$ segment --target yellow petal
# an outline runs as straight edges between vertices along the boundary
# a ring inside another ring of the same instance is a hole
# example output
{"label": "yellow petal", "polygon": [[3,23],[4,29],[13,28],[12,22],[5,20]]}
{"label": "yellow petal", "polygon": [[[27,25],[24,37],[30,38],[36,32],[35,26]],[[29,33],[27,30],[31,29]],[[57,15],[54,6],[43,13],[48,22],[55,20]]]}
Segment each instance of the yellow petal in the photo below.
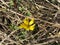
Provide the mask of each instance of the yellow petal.
{"label": "yellow petal", "polygon": [[20,24],[19,28],[23,28],[25,26],[23,22],[22,24]]}
{"label": "yellow petal", "polygon": [[34,19],[33,17],[29,23],[29,25],[32,25],[34,23]]}
{"label": "yellow petal", "polygon": [[34,24],[28,28],[31,29],[29,30],[33,31],[35,27],[35,24]]}
{"label": "yellow petal", "polygon": [[22,25],[25,27],[22,27],[26,30],[30,30],[29,29],[28,25],[24,25],[26,24]]}
{"label": "yellow petal", "polygon": [[29,20],[30,19],[26,18],[23,20],[24,24],[28,25],[29,24]]}
{"label": "yellow petal", "polygon": [[22,28],[26,30],[29,30],[28,25],[27,25],[23,23],[18,27],[21,28]]}
{"label": "yellow petal", "polygon": [[29,28],[28,27],[25,28],[28,32]]}

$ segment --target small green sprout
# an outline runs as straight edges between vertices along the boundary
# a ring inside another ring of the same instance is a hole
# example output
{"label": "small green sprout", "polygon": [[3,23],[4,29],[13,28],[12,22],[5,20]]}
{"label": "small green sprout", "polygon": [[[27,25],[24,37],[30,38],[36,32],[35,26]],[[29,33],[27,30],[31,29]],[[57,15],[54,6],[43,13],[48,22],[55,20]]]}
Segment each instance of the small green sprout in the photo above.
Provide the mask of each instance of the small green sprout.
{"label": "small green sprout", "polygon": [[19,29],[18,26],[17,26],[13,24],[12,24],[8,27],[12,30],[18,30]]}
{"label": "small green sprout", "polygon": [[23,7],[19,7],[19,9],[18,7],[19,11],[24,11],[26,9]]}
{"label": "small green sprout", "polygon": [[30,16],[31,15],[30,11],[27,11],[26,14],[26,16]]}
{"label": "small green sprout", "polygon": [[11,6],[15,4],[14,3],[13,0],[10,0],[10,4]]}

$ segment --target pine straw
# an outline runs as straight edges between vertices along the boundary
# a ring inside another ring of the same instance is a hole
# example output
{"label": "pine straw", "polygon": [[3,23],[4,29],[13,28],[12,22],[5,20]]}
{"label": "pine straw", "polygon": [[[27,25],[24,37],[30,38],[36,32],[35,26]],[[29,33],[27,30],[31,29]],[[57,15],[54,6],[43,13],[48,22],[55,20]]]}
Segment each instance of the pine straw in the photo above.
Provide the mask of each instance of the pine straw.
{"label": "pine straw", "polygon": [[[59,28],[60,24],[60,23],[58,19],[59,19],[58,14],[59,16],[60,8],[59,6],[49,2],[50,1],[42,1],[42,0],[39,2],[38,0],[34,1],[34,0],[31,2],[30,2],[27,0],[24,1],[24,0],[21,2],[22,7],[23,6],[30,7],[30,10],[28,7],[27,10],[29,10],[32,14],[32,15],[27,17],[31,18],[34,17],[35,19],[35,23],[37,24],[36,29],[32,32],[26,32],[29,34],[27,34],[25,39],[21,40],[22,39],[18,38],[20,36],[16,36],[21,32],[22,29],[16,30],[12,30],[9,28],[9,24],[13,24],[17,26],[22,22],[22,18],[23,19],[27,16],[23,14],[23,11],[22,13],[17,10],[19,8],[16,8],[20,6],[15,7],[16,6],[12,6],[15,8],[14,9],[10,8],[9,5],[9,1],[4,2],[6,1],[2,0],[0,0],[1,1],[0,4],[1,2],[0,6],[1,10],[0,11],[0,30],[1,34],[2,32],[4,33],[0,35],[5,35],[6,34],[5,38],[3,39],[2,40],[0,44],[2,44],[3,43],[6,45],[10,44],[8,43],[4,43],[4,41],[7,40],[7,37],[9,41],[10,40],[12,45],[14,44],[12,43],[16,43],[16,45],[42,45],[46,44],[47,45],[47,44],[57,42],[55,43],[60,43],[60,39],[59,41],[60,36],[59,31],[60,33],[60,26]],[[6,11],[5,11],[1,9],[6,9]]]}

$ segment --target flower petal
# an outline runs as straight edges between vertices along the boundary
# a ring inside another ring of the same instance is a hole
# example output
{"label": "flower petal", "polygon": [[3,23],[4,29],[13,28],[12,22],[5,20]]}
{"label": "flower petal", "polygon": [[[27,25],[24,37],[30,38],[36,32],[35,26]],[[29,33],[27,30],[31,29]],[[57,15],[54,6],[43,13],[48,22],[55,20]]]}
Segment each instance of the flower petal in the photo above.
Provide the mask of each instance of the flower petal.
{"label": "flower petal", "polygon": [[23,28],[24,27],[24,23],[20,24],[19,28]]}
{"label": "flower petal", "polygon": [[33,17],[29,23],[29,25],[32,25],[34,23],[34,19]]}
{"label": "flower petal", "polygon": [[34,24],[28,28],[31,29],[29,30],[33,31],[35,27],[35,24]]}
{"label": "flower petal", "polygon": [[30,19],[26,18],[23,20],[24,24],[28,25],[29,24],[29,20]]}

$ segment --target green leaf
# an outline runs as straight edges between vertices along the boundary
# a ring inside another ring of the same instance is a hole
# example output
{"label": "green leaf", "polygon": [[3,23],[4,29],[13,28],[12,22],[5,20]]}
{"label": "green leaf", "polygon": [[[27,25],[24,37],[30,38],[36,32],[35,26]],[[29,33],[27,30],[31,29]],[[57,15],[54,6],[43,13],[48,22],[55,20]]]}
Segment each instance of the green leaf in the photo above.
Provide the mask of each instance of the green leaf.
{"label": "green leaf", "polygon": [[22,35],[18,37],[21,39],[25,39],[25,35]]}
{"label": "green leaf", "polygon": [[27,11],[26,15],[29,16],[31,15],[30,11]]}
{"label": "green leaf", "polygon": [[22,11],[22,9],[23,8],[19,7],[19,10]]}
{"label": "green leaf", "polygon": [[59,42],[58,45],[60,45]]}
{"label": "green leaf", "polygon": [[21,2],[23,0],[18,0],[18,2]]}
{"label": "green leaf", "polygon": [[14,4],[13,0],[10,0],[10,5],[14,5]]}
{"label": "green leaf", "polygon": [[8,27],[12,30],[18,30],[19,29],[18,26],[17,26],[13,24],[12,24]]}
{"label": "green leaf", "polygon": [[20,12],[21,11],[24,11],[26,9],[23,7],[19,7]]}

